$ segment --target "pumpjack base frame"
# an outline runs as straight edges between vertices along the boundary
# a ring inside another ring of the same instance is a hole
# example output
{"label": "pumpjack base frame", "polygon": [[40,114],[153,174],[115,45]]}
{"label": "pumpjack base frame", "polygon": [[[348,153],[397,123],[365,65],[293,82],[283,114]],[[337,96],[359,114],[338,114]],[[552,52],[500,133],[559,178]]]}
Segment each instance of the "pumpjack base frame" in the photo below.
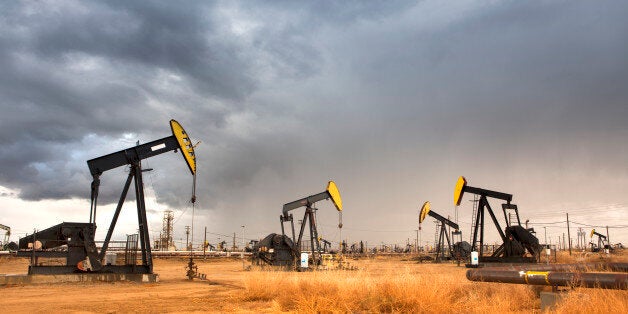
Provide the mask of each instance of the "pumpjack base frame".
{"label": "pumpjack base frame", "polygon": [[11,275],[0,275],[0,286],[10,285],[33,284],[48,284],[69,283],[92,282],[112,282],[127,281],[141,283],[155,283],[159,282],[159,274],[134,274],[112,273],[71,273],[69,274],[43,274],[25,275],[21,274]]}
{"label": "pumpjack base frame", "polygon": [[151,274],[152,272],[148,266],[140,265],[104,265],[99,271],[86,272],[78,270],[75,266],[46,266],[30,265],[28,271],[28,275],[49,275],[72,274]]}
{"label": "pumpjack base frame", "polygon": [[482,263],[533,263],[537,263],[537,259],[534,257],[529,257],[513,256],[503,257],[481,256],[483,257],[479,257],[479,262]]}

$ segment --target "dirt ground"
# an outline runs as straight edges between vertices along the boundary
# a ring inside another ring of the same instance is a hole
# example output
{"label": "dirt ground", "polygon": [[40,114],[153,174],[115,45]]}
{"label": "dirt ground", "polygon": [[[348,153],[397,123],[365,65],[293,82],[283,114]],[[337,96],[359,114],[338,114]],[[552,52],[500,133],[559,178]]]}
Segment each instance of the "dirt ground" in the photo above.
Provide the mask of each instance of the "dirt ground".
{"label": "dirt ground", "polygon": [[[12,285],[0,287],[0,312],[9,313],[121,313],[232,312],[276,312],[277,308],[272,301],[257,300],[242,302],[240,297],[244,289],[245,276],[250,275],[250,270],[244,270],[250,266],[250,261],[243,262],[240,258],[222,258],[195,259],[199,272],[207,275],[207,280],[187,280],[186,275],[187,258],[154,258],[154,272],[159,274],[159,282],[150,284],[128,282],[100,283],[73,283],[22,285]],[[394,259],[396,261],[352,260],[350,265],[378,273],[386,273],[399,267],[419,267],[416,261]],[[26,274],[28,267],[28,258],[0,257],[0,274]],[[450,271],[460,271],[460,278],[464,278],[464,268],[449,264],[444,266]],[[285,272],[286,275],[299,273]]]}
{"label": "dirt ground", "polygon": [[[9,313],[91,313],[136,312],[140,313],[159,312],[228,312],[232,311],[247,312],[267,312],[271,305],[252,302],[242,303],[230,302],[243,288],[243,279],[244,273],[242,260],[233,259],[209,259],[204,262],[202,258],[195,260],[201,272],[207,274],[208,281],[198,280],[190,281],[185,277],[187,260],[176,258],[154,260],[154,271],[159,274],[159,283],[145,284],[126,282],[104,283],[82,283],[23,285],[0,287],[0,312]],[[0,262],[0,274],[21,274],[27,272],[28,259],[2,258]]]}
{"label": "dirt ground", "polygon": [[[244,297],[247,291],[245,285],[262,272],[255,270],[246,270],[251,263],[237,258],[197,258],[198,271],[207,275],[208,280],[187,280],[186,275],[187,258],[154,258],[154,270],[159,276],[159,283],[145,284],[129,282],[97,283],[73,283],[0,286],[0,313],[137,313],[250,312],[258,313],[282,311],[275,298],[270,297]],[[341,279],[364,276],[386,279],[392,273],[398,271],[402,274],[428,274],[446,283],[441,286],[457,283],[457,285],[472,286],[465,278],[466,267],[450,263],[436,264],[422,264],[410,259],[396,257],[353,260],[349,264],[360,269],[354,272],[350,271]],[[28,267],[28,258],[0,257],[0,274],[26,274]],[[265,274],[284,278],[303,278],[314,274],[278,271]],[[495,285],[497,291],[516,289],[493,283],[487,283],[482,286]],[[626,292],[622,291],[617,294],[621,297],[617,303],[625,309],[628,304],[622,299]],[[535,304],[528,308],[533,312],[538,312],[539,301],[533,298],[531,302]],[[285,292],[285,290],[274,287],[272,294]],[[413,296],[418,293],[411,291],[407,295]],[[438,284],[431,288],[439,288]],[[425,287],[433,286],[426,283]]]}

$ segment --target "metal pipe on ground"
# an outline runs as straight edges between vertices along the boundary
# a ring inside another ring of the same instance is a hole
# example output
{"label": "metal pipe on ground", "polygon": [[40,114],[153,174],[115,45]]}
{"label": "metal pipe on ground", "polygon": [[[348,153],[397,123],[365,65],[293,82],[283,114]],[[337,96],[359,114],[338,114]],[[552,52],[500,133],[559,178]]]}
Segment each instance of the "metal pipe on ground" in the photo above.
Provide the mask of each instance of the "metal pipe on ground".
{"label": "metal pipe on ground", "polygon": [[571,272],[594,271],[623,272],[628,273],[628,263],[613,263],[580,263],[568,264],[534,265],[536,264],[520,265],[492,266],[483,269],[499,270],[522,271],[534,270],[535,271],[554,271]]}
{"label": "metal pipe on ground", "polygon": [[501,270],[484,268],[486,269],[472,269],[468,270],[466,276],[468,280],[473,281],[492,282],[554,286],[566,286],[628,290],[628,274],[610,273],[589,273],[567,272],[545,271]]}

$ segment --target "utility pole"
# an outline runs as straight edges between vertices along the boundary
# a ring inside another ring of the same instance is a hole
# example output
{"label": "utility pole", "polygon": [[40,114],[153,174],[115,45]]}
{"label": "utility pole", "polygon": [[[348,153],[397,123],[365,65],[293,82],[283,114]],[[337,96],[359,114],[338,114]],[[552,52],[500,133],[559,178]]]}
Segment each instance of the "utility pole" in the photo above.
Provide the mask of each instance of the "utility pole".
{"label": "utility pole", "polygon": [[579,229],[579,249],[586,249],[586,240],[585,233],[581,227]]}
{"label": "utility pole", "polygon": [[419,231],[418,229],[414,231],[416,231],[416,241],[415,246],[416,252],[418,255],[419,249],[419,244],[418,246],[419,240]]}
{"label": "utility pole", "polygon": [[420,227],[419,228],[419,247],[422,247],[422,231]]}
{"label": "utility pole", "polygon": [[569,252],[570,257],[572,255],[571,246],[570,228],[569,225],[569,218],[568,213],[566,213],[567,221],[568,238]]}
{"label": "utility pole", "polygon": [[565,241],[565,235],[563,231],[562,240],[562,249],[564,250],[566,248]]}
{"label": "utility pole", "polygon": [[207,228],[205,225],[204,232],[203,249],[203,258],[206,259],[206,254],[207,242],[206,238],[207,234]]}
{"label": "utility pole", "polygon": [[545,241],[546,246],[548,244],[547,241],[547,237],[546,228],[544,225],[543,229],[544,227]]}
{"label": "utility pole", "polygon": [[186,250],[191,250],[191,248],[189,244],[189,238],[190,230],[190,226],[185,226],[186,238]]}
{"label": "utility pole", "polygon": [[608,228],[608,226],[606,226],[607,239],[607,243],[609,247],[609,251],[610,249],[610,244],[611,246],[610,240]]}
{"label": "utility pole", "polygon": [[233,236],[233,244],[232,251],[235,251],[236,249],[236,234],[234,231]]}
{"label": "utility pole", "polygon": [[242,230],[242,244],[243,242],[242,251],[241,257],[242,259],[244,258],[245,244],[244,234],[245,226],[243,225],[241,226]]}

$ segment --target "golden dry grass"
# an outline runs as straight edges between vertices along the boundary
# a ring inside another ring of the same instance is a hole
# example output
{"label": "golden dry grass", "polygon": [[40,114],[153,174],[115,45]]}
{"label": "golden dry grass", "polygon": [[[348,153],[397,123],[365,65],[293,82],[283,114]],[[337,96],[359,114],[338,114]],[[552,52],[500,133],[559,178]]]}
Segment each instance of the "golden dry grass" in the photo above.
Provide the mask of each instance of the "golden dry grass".
{"label": "golden dry grass", "polygon": [[[451,264],[418,264],[406,261],[378,259],[380,260],[361,262],[359,271],[318,271],[302,273],[275,271],[252,271],[244,276],[244,288],[239,297],[240,302],[269,302],[273,311],[305,312],[309,313],[362,312],[467,313],[540,312],[539,292],[543,290],[550,291],[549,287],[542,288],[524,285],[472,282],[466,280],[464,267],[457,267]],[[568,293],[566,298],[557,305],[556,311],[560,313],[628,313],[628,291],[577,288]]]}
{"label": "golden dry grass", "polygon": [[567,293],[565,299],[559,303],[555,311],[557,313],[628,313],[628,292],[615,290],[593,289],[577,288]]}
{"label": "golden dry grass", "polygon": [[[337,271],[295,272],[260,270],[245,271],[241,259],[198,259],[199,271],[208,274],[208,281],[185,280],[186,259],[155,259],[155,271],[160,274],[160,282],[155,284],[140,284],[124,282],[106,283],[19,285],[0,287],[3,297],[0,301],[0,309],[7,313],[51,313],[156,312],[160,313],[219,312],[283,312],[326,313],[349,312],[474,313],[540,312],[539,292],[550,288],[510,284],[471,282],[465,278],[466,268],[450,264],[417,263],[408,259],[379,257],[374,259],[350,260],[352,266],[358,266],[358,271]],[[570,291],[556,309],[556,313],[628,313],[628,291],[577,288]],[[20,258],[0,259],[0,273],[25,273],[29,260]],[[611,256],[610,261],[628,262],[628,254]],[[590,254],[583,262],[599,262],[602,257]],[[569,255],[558,255],[559,261],[568,262]]]}
{"label": "golden dry grass", "polygon": [[558,251],[556,254],[556,263],[562,263],[560,264],[569,263],[596,262],[628,262],[628,252],[618,252],[608,255],[602,252],[598,253],[594,253],[586,251],[576,250],[574,249],[570,255],[568,251]]}
{"label": "golden dry grass", "polygon": [[478,285],[466,281],[463,268],[457,268],[451,265],[441,265],[423,264],[397,269],[364,269],[356,271],[335,271],[296,273],[265,271],[250,272],[244,279],[245,290],[242,294],[242,301],[272,301],[275,310],[280,311],[313,312],[411,312],[434,313],[469,312],[526,312],[535,307],[536,298],[532,289],[524,286],[510,286],[508,290],[497,284],[488,284]]}

